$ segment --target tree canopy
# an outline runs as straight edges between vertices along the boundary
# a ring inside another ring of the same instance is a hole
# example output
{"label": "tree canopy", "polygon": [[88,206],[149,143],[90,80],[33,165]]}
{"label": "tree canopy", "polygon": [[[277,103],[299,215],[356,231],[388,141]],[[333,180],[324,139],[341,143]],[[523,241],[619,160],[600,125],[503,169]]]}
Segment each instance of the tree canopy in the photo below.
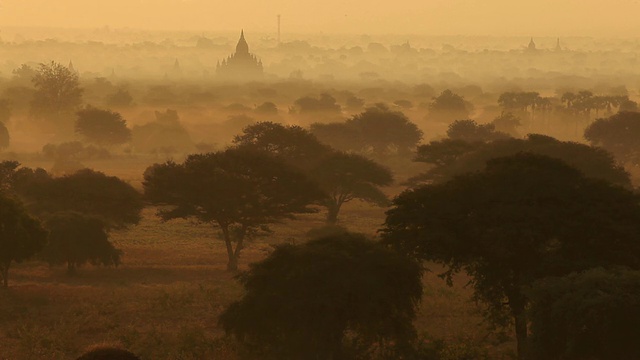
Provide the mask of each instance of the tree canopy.
{"label": "tree canopy", "polygon": [[512,139],[496,140],[489,143],[479,143],[475,145],[468,145],[453,141],[449,142],[444,141],[440,144],[434,144],[424,145],[418,148],[416,160],[438,165],[416,179],[421,180],[425,179],[430,181],[441,182],[449,180],[458,175],[482,170],[489,159],[514,155],[520,152],[529,152],[559,159],[581,171],[585,176],[606,181],[630,188],[631,182],[628,174],[623,167],[617,165],[612,156],[606,150],[573,142],[561,141],[548,136],[531,134],[525,139]]}
{"label": "tree canopy", "polygon": [[363,112],[354,116],[341,125],[333,124],[313,124],[310,129],[321,141],[337,149],[345,151],[353,151],[372,154],[378,158],[393,153],[407,154],[414,150],[424,133],[401,112],[390,110],[385,104],[377,104],[368,108]]}
{"label": "tree canopy", "polygon": [[31,257],[40,251],[46,244],[47,233],[42,227],[39,221],[29,215],[21,204],[3,194],[0,194],[0,278],[2,279],[4,288],[8,286],[8,272],[12,262],[20,262]]}
{"label": "tree canopy", "polygon": [[88,106],[77,113],[77,119],[75,125],[75,131],[82,136],[89,142],[104,146],[118,145],[126,143],[131,140],[131,130],[127,128],[126,121],[119,113],[108,110],[100,109],[90,106]]}
{"label": "tree canopy", "polygon": [[441,122],[450,123],[455,120],[468,119],[471,113],[473,106],[461,96],[452,92],[453,91],[446,89],[438,96],[433,98],[433,100],[429,105],[429,111],[428,118]]}
{"label": "tree canopy", "polygon": [[53,215],[47,219],[46,226],[49,231],[48,244],[43,250],[42,258],[52,265],[66,264],[69,275],[75,274],[78,267],[88,262],[94,265],[119,266],[122,251],[117,249],[109,242],[107,229],[102,219],[74,212],[61,212]]}
{"label": "tree canopy", "polygon": [[242,134],[236,135],[233,141],[235,147],[267,152],[285,161],[302,169],[308,169],[314,162],[331,151],[330,147],[322,143],[311,133],[307,130],[299,126],[293,125],[286,126],[278,123],[270,122],[261,122],[244,127]]}
{"label": "tree canopy", "polygon": [[7,148],[10,144],[10,136],[7,128],[3,122],[0,122],[0,150]]}
{"label": "tree canopy", "polygon": [[592,123],[585,129],[584,136],[592,145],[599,146],[612,153],[621,162],[631,162],[638,163],[640,154],[640,116],[640,112],[620,112],[607,118],[598,119]]}
{"label": "tree canopy", "polygon": [[32,81],[36,89],[32,100],[31,107],[33,114],[54,122],[50,125],[57,126],[66,126],[64,117],[73,113],[79,107],[82,102],[82,95],[83,91],[79,85],[79,79],[77,74],[61,64],[52,61],[46,64],[41,63],[32,79]]}
{"label": "tree canopy", "polygon": [[[191,155],[181,164],[170,162],[150,166],[145,172],[144,188],[146,196],[152,203],[170,205],[170,208],[159,210],[159,215],[165,220],[191,217],[205,223],[211,224],[221,229],[229,258],[228,270],[236,270],[239,255],[244,245],[245,237],[273,222],[292,217],[295,213],[306,213],[314,211],[309,205],[320,200],[325,195],[307,177],[293,167],[267,153],[243,149],[230,149],[214,153]],[[236,245],[234,250],[233,245],[234,240]]]}
{"label": "tree canopy", "polygon": [[529,301],[522,289],[538,279],[547,276],[564,274],[597,266],[610,266],[623,265],[636,268],[640,266],[640,241],[636,240],[640,229],[640,208],[638,196],[629,190],[587,177],[558,159],[530,153],[521,153],[516,155],[489,160],[484,171],[462,175],[444,183],[423,186],[404,192],[394,200],[394,207],[387,212],[384,235],[387,242],[420,259],[438,262],[448,267],[447,276],[462,270],[471,275],[476,298],[487,304],[487,314],[494,320],[504,320],[508,313],[515,321],[520,358],[524,358],[527,329],[525,309]]}
{"label": "tree canopy", "polygon": [[219,320],[226,332],[252,348],[263,358],[292,359],[338,359],[373,358],[375,348],[391,351],[400,350],[416,338],[412,323],[416,315],[416,306],[422,295],[421,271],[417,263],[360,235],[344,233],[310,241],[302,245],[280,245],[265,259],[250,266],[250,270],[239,277],[246,293],[240,300],[233,303],[221,314]]}
{"label": "tree canopy", "polygon": [[553,360],[579,360],[584,359],[619,360],[640,358],[640,348],[637,340],[640,336],[640,328],[636,325],[640,324],[640,272],[621,269],[607,270],[600,267],[580,273],[573,273],[567,276],[546,278],[536,282],[529,292],[532,302],[531,310],[532,350],[537,358]]}
{"label": "tree canopy", "polygon": [[73,211],[101,218],[108,226],[121,227],[138,223],[141,217],[140,213],[143,207],[142,196],[132,186],[116,177],[88,169],[81,170],[73,174],[60,177],[52,177],[41,169],[21,168],[14,175],[14,189],[25,201],[27,207],[35,213],[46,217],[57,212]]}

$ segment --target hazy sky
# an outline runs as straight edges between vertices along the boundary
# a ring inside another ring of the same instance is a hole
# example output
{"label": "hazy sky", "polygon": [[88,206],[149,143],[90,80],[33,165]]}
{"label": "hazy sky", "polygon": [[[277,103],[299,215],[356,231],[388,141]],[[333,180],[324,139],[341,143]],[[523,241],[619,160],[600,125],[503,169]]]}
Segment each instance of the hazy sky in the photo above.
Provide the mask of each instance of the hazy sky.
{"label": "hazy sky", "polygon": [[93,28],[99,27],[210,31],[234,31],[241,28],[257,32],[276,32],[276,14],[282,14],[282,33],[322,32],[327,33],[457,35],[573,36],[615,36],[640,37],[640,0],[423,0],[366,1],[362,0],[172,0],[0,0],[0,26],[88,27]]}

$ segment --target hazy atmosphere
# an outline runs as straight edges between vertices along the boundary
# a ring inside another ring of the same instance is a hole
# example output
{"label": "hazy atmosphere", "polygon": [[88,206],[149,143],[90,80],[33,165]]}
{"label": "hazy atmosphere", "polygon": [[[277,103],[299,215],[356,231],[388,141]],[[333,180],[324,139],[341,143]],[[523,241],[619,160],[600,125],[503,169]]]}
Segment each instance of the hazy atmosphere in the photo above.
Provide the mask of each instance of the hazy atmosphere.
{"label": "hazy atmosphere", "polygon": [[201,0],[58,1],[0,0],[0,360],[60,359],[95,360],[272,360],[640,360],[640,0],[531,1],[475,0],[398,1],[379,4],[361,1],[253,1],[219,3]]}

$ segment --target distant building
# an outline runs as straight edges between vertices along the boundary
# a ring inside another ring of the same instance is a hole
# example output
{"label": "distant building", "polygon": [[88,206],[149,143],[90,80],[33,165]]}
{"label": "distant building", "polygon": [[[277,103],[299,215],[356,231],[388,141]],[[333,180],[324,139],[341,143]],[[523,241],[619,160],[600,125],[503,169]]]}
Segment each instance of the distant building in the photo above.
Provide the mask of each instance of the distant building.
{"label": "distant building", "polygon": [[263,66],[261,61],[254,55],[249,52],[249,47],[244,37],[244,34],[242,30],[239,40],[237,44],[235,53],[231,55],[217,64],[216,72],[218,77],[229,80],[253,80],[262,78],[263,74]]}
{"label": "distant building", "polygon": [[527,51],[530,52],[536,52],[537,50],[536,45],[532,37],[527,47]]}
{"label": "distant building", "polygon": [[555,49],[556,52],[561,52],[562,50],[560,42],[560,40],[561,39],[557,38],[557,43]]}

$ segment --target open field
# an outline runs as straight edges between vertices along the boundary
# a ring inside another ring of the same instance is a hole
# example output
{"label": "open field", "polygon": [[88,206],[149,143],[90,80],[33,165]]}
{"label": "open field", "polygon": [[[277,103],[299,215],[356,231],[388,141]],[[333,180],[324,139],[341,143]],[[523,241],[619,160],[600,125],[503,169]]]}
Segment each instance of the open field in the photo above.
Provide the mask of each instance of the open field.
{"label": "open field", "polygon": [[[217,316],[227,304],[241,295],[241,289],[231,274],[225,271],[226,257],[222,243],[215,239],[216,231],[205,225],[197,225],[187,221],[160,222],[152,208],[147,208],[142,223],[132,229],[112,233],[112,241],[125,252],[124,264],[117,268],[96,268],[89,266],[82,268],[77,276],[68,278],[64,268],[50,268],[45,264],[36,261],[15,265],[10,273],[10,287],[0,293],[0,359],[69,359],[81,353],[84,348],[96,343],[119,343],[146,359],[235,359],[234,346],[217,326]],[[461,276],[451,289],[434,272],[425,274],[423,299],[416,325],[420,332],[432,338],[443,338],[453,342],[481,344],[498,358],[504,358],[511,351],[509,342],[499,346],[492,343],[477,307],[470,299],[470,290],[463,287],[467,279]],[[274,226],[274,235],[254,240],[247,246],[241,259],[241,267],[246,268],[248,263],[262,259],[275,244],[290,241],[304,241],[307,230],[323,225],[323,214],[314,214]],[[373,235],[384,219],[384,210],[357,203],[349,204],[342,214],[342,224],[353,230]]]}

